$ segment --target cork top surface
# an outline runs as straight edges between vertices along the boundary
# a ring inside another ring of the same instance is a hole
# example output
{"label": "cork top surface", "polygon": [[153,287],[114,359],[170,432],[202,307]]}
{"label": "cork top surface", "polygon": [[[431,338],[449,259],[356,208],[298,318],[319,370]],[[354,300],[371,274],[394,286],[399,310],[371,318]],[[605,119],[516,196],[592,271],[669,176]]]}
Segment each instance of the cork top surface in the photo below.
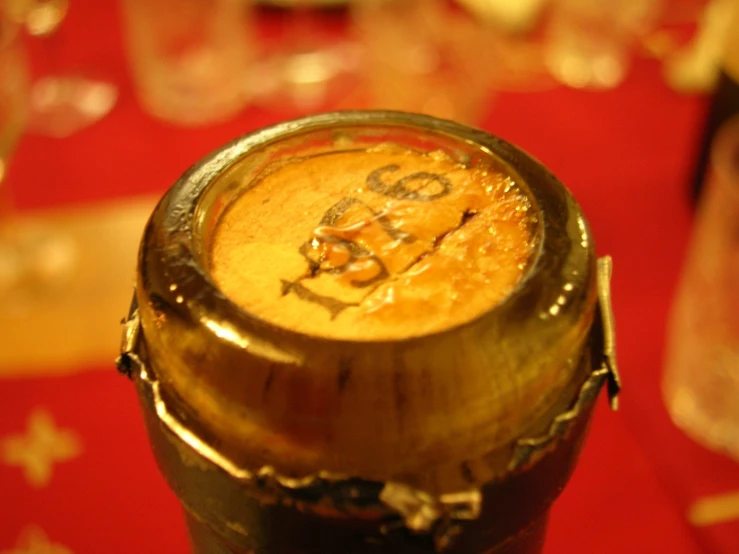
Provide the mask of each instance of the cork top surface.
{"label": "cork top surface", "polygon": [[467,168],[442,152],[422,153],[386,144],[367,150],[334,152],[304,159],[294,159],[272,167],[251,183],[242,183],[243,189],[219,219],[210,246],[210,274],[219,289],[236,304],[264,321],[309,335],[352,340],[392,340],[434,333],[474,319],[501,302],[521,281],[536,246],[531,224],[535,219],[530,201],[510,176],[490,167]]}

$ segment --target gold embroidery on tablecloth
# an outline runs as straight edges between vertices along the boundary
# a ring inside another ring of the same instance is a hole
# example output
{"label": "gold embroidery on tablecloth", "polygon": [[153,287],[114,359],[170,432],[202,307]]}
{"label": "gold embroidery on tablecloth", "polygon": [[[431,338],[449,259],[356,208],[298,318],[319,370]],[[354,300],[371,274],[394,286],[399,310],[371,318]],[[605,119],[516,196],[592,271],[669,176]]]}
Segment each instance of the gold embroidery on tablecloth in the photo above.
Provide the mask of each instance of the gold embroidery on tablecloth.
{"label": "gold embroidery on tablecloth", "polygon": [[47,486],[52,477],[53,465],[58,462],[68,461],[79,456],[82,450],[81,439],[71,430],[57,428],[50,414],[42,409],[36,409],[29,415],[26,433],[5,437],[0,442],[0,461],[10,466],[17,466],[21,468],[29,485],[36,488]]}
{"label": "gold embroidery on tablecloth", "polygon": [[1,550],[0,554],[74,554],[72,550],[59,544],[53,543],[49,540],[45,532],[37,526],[33,525],[28,525],[21,533],[15,546],[8,550]]}
{"label": "gold embroidery on tablecloth", "polygon": [[735,521],[739,521],[739,490],[702,497],[698,499],[689,507],[687,515],[689,522],[695,526],[706,526]]}

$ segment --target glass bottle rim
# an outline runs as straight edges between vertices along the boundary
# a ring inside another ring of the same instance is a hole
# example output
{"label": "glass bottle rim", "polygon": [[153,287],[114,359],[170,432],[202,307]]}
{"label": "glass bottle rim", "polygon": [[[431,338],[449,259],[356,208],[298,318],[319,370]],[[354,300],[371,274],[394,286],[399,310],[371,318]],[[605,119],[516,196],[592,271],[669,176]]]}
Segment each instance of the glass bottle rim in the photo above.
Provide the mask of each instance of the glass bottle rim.
{"label": "glass bottle rim", "polygon": [[[563,226],[576,225],[575,234],[586,253],[578,268],[569,268],[576,279],[585,285],[595,257],[589,227],[580,209],[565,187],[535,159],[506,141],[478,129],[425,115],[400,112],[367,110],[335,112],[309,116],[271,126],[243,136],[213,153],[191,168],[173,187],[157,207],[151,221],[169,237],[157,246],[166,254],[143,264],[144,251],[140,260],[142,267],[175,277],[173,270],[182,272],[172,283],[197,281],[197,289],[168,291],[170,284],[163,291],[171,304],[189,293],[199,311],[207,304],[253,330],[259,329],[278,333],[281,337],[322,342],[372,345],[395,343],[393,339],[355,339],[333,338],[297,332],[263,320],[236,305],[223,295],[209,275],[201,228],[205,217],[202,200],[213,183],[226,171],[266,145],[313,132],[340,127],[370,127],[401,128],[436,134],[479,149],[508,167],[509,172],[516,176],[540,217],[540,237],[528,267],[513,291],[488,311],[470,320],[426,334],[399,339],[412,341],[453,334],[467,327],[473,327],[488,316],[512,309],[512,305],[534,286],[532,280],[540,281],[538,288],[557,288],[557,283],[541,276],[553,269],[550,258],[560,256],[552,247],[552,242],[563,238],[552,235],[565,233]],[[553,196],[558,196],[559,206],[552,206]],[[547,318],[545,309],[541,314],[530,314]],[[547,309],[556,309],[553,303]],[[174,243],[180,248],[173,251]],[[204,305],[200,300],[209,299]]]}

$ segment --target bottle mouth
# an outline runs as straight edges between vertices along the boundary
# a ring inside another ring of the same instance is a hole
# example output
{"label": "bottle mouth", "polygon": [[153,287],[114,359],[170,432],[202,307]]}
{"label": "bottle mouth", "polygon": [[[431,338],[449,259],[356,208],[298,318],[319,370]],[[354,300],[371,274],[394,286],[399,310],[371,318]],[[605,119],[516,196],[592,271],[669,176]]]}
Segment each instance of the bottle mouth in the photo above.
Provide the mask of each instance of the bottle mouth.
{"label": "bottle mouth", "polygon": [[427,335],[466,323],[495,308],[523,284],[540,251],[541,211],[525,180],[511,166],[486,147],[439,130],[418,128],[405,122],[337,122],[327,128],[315,127],[274,137],[239,157],[212,180],[197,203],[194,234],[199,237],[198,260],[214,286],[253,318],[310,336],[364,341],[393,340]]}

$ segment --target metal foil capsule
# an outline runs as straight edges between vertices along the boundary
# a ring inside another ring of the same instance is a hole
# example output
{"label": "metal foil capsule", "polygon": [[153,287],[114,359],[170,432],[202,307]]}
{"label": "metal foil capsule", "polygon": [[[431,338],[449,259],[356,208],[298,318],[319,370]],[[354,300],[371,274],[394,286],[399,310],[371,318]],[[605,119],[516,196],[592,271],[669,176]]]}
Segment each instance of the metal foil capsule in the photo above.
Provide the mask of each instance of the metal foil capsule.
{"label": "metal foil capsule", "polygon": [[[611,259],[596,260],[593,241],[584,215],[565,187],[538,162],[514,146],[482,131],[426,116],[394,112],[360,111],[314,115],[253,132],[219,149],[189,169],[161,200],[147,225],[141,244],[134,302],[128,317],[118,366],[136,385],[152,447],[163,475],[184,506],[195,553],[453,553],[540,552],[544,539],[548,509],[570,477],[585,437],[594,402],[606,381],[614,408],[619,391],[609,287]],[[362,151],[388,142],[422,152],[442,152],[467,168],[483,162],[506,173],[529,198],[536,223],[537,249],[518,286],[500,303],[471,320],[426,335],[367,341],[321,337],[281,327],[245,311],[220,291],[211,274],[211,243],[219,221],[234,199],[282,163],[337,152]],[[309,413],[295,406],[296,393],[313,407]]]}

